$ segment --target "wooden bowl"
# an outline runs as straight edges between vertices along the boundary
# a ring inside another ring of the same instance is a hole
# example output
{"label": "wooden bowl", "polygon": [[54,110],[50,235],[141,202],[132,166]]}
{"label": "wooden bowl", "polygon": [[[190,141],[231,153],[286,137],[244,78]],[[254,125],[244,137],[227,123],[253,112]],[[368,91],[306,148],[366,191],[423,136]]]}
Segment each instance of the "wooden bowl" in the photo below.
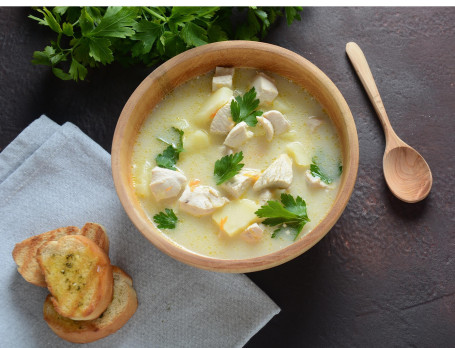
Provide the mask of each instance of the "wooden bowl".
{"label": "wooden bowl", "polygon": [[[171,59],[156,69],[141,83],[128,100],[121,114],[115,131],[112,148],[112,169],[114,182],[119,198],[131,220],[142,234],[158,248],[165,253],[184,263],[204,269],[223,272],[248,272],[266,269],[286,262],[305,252],[326,235],[341,215],[353,190],[357,174],[359,157],[357,133],[354,121],[348,105],[337,88],[329,78],[313,64],[301,56],[286,49],[270,44],[246,41],[228,41],[204,45],[185,52]],[[337,128],[341,141],[343,157],[343,171],[338,194],[332,207],[324,219],[310,232],[289,246],[280,250],[263,256],[246,259],[220,259],[204,256],[188,250],[170,241],[151,222],[142,208],[135,194],[132,182],[132,170],[131,159],[134,145],[139,129],[157,103],[177,86],[195,77],[213,70],[217,66],[250,67],[279,74],[306,88],[323,106]]]}

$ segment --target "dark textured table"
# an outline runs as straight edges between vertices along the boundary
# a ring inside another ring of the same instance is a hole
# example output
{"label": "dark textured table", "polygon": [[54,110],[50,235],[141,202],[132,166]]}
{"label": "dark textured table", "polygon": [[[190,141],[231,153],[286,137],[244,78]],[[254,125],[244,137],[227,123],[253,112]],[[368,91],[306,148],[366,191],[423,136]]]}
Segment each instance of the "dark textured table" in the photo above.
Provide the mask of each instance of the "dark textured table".
{"label": "dark textured table", "polygon": [[[326,237],[304,255],[273,269],[247,275],[283,309],[248,343],[248,347],[280,346],[287,347],[326,347],[330,346],[383,347],[399,346],[434,347],[455,347],[455,204],[454,200],[455,90],[455,8],[304,8],[302,21],[289,27],[281,20],[265,40],[289,49],[307,58],[324,71],[340,89],[351,109],[358,131],[360,151],[360,165],[355,190],[343,215]],[[91,72],[88,81],[79,83],[61,81],[55,78],[47,67],[33,66],[30,62],[33,51],[42,49],[54,35],[27,18],[31,10],[23,8],[0,8],[0,151],[34,120],[43,113],[60,124],[70,120],[109,152],[117,119],[126,101],[135,88],[153,69],[144,67],[124,68],[113,64]],[[417,204],[406,204],[396,199],[387,188],[382,172],[382,158],[385,142],[380,123],[345,53],[345,44],[350,41],[358,42],[368,60],[391,121],[398,135],[422,154],[432,169],[434,179],[432,191],[427,199]]]}

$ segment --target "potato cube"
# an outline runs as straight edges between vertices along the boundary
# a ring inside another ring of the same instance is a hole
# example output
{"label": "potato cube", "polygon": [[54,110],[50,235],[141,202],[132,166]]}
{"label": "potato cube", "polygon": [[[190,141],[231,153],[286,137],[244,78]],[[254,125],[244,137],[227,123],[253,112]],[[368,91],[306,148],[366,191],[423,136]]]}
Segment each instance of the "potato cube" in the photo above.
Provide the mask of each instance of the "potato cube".
{"label": "potato cube", "polygon": [[146,160],[145,162],[138,164],[133,165],[132,171],[133,173],[133,180],[136,193],[138,196],[146,198],[150,195],[150,190],[149,183],[150,185],[151,175],[152,163]]}
{"label": "potato cube", "polygon": [[212,120],[212,116],[214,116],[218,110],[230,100],[233,95],[233,91],[226,87],[221,87],[221,88],[212,93],[202,105],[198,112],[195,116],[195,122],[201,126],[205,126],[209,124]]}
{"label": "potato cube", "polygon": [[280,135],[281,138],[288,141],[294,141],[297,137],[297,132],[295,130],[291,130],[289,131],[284,133]]}
{"label": "potato cube", "polygon": [[312,162],[310,151],[306,150],[302,143],[298,142],[292,142],[286,146],[287,153],[294,159],[294,163],[295,163],[299,166],[305,167],[309,167]]}
{"label": "potato cube", "polygon": [[208,147],[210,142],[209,139],[208,134],[202,130],[196,130],[196,131],[187,135],[185,133],[183,142],[184,146],[185,151],[195,151],[206,148]]}
{"label": "potato cube", "polygon": [[273,109],[275,109],[279,111],[284,114],[288,113],[292,111],[292,109],[288,104],[287,102],[282,99],[284,98],[277,97],[273,102]]}
{"label": "potato cube", "polygon": [[254,202],[248,199],[242,199],[229,202],[223,207],[217,211],[212,216],[212,218],[222,231],[224,231],[228,236],[233,237],[242,231],[251,224],[259,220],[255,213],[260,207]]}

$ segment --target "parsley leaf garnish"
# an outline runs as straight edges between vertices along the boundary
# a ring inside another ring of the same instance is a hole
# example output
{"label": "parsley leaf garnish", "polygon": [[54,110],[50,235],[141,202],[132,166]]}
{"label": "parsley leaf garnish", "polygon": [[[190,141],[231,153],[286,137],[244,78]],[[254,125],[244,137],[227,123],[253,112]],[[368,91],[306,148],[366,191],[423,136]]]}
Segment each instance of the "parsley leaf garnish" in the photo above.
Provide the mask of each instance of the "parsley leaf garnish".
{"label": "parsley leaf garnish", "polygon": [[[317,157],[313,157],[312,159],[312,163],[310,166],[310,171],[312,176],[315,177],[319,177],[321,180],[322,181],[327,184],[331,184],[333,181],[334,180],[330,177],[323,171],[320,168],[316,163],[317,159]],[[342,167],[341,169],[339,168],[341,174]]]}
{"label": "parsley leaf garnish", "polygon": [[241,170],[244,165],[243,163],[239,163],[243,160],[243,151],[237,153],[225,156],[215,162],[214,173],[216,180],[216,184],[219,185],[233,177]]}
{"label": "parsley leaf garnish", "polygon": [[266,218],[262,223],[266,225],[273,226],[279,225],[279,228],[272,233],[272,238],[275,238],[280,231],[287,230],[291,231],[294,235],[294,239],[295,241],[306,223],[310,221],[307,214],[306,204],[304,200],[299,196],[295,199],[289,194],[282,193],[281,196],[281,203],[277,201],[269,201],[254,213],[259,217]]}
{"label": "parsley leaf garnish", "polygon": [[170,229],[174,229],[176,226],[178,219],[172,209],[165,208],[165,212],[161,212],[155,215],[154,215],[153,219],[155,223],[156,223],[158,228]]}
{"label": "parsley leaf garnish", "polygon": [[177,142],[170,142],[161,138],[158,139],[169,145],[163,152],[156,157],[156,164],[160,167],[169,169],[176,170],[175,165],[179,158],[180,153],[184,150],[183,147],[183,136],[184,132],[178,128],[172,127],[173,130],[178,134],[178,138]]}
{"label": "parsley leaf garnish", "polygon": [[241,96],[237,96],[230,104],[231,113],[233,121],[237,123],[244,121],[250,126],[253,127],[258,123],[256,116],[260,116],[263,112],[255,109],[258,107],[260,101],[256,97],[256,92],[253,86],[248,92],[244,94],[243,99]]}

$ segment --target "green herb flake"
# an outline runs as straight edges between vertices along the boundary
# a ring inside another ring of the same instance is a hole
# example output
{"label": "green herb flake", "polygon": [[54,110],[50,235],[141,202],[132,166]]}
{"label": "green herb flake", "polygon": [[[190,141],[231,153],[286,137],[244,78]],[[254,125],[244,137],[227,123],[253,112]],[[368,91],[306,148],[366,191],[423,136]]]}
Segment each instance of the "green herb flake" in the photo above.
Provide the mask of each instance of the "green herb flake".
{"label": "green herb flake", "polygon": [[214,173],[216,180],[216,184],[219,185],[230,179],[240,172],[244,165],[243,163],[239,163],[243,160],[243,151],[237,153],[225,156],[215,162]]}
{"label": "green herb flake", "polygon": [[153,219],[155,223],[156,223],[158,228],[169,229],[173,229],[175,228],[178,221],[178,219],[172,209],[165,208],[165,212],[161,212],[155,215],[154,215]]}
{"label": "green herb flake", "polygon": [[180,152],[184,151],[183,146],[183,138],[184,132],[178,128],[172,127],[172,130],[179,136],[176,142],[166,140],[162,138],[157,139],[169,145],[161,154],[156,157],[156,164],[160,167],[169,169],[176,170],[175,166],[179,158]]}
{"label": "green herb flake", "polygon": [[315,177],[319,177],[321,180],[322,181],[327,184],[331,184],[333,181],[334,180],[330,177],[323,171],[321,169],[316,163],[317,159],[317,157],[313,157],[312,159],[312,163],[310,166],[310,171],[312,176]]}
{"label": "green herb flake", "polygon": [[254,127],[258,122],[255,116],[259,116],[263,114],[263,111],[256,110],[259,104],[259,99],[256,99],[256,92],[253,86],[249,91],[242,96],[238,96],[230,103],[231,114],[234,122],[239,123],[245,121],[249,126]]}
{"label": "green herb flake", "polygon": [[293,235],[295,241],[306,223],[310,221],[307,214],[306,204],[304,200],[299,196],[295,199],[289,194],[282,193],[281,198],[281,203],[277,201],[269,201],[254,213],[261,218],[267,218],[262,223],[269,226],[278,226],[279,228],[274,231],[271,238],[275,238],[280,232],[289,230]]}

